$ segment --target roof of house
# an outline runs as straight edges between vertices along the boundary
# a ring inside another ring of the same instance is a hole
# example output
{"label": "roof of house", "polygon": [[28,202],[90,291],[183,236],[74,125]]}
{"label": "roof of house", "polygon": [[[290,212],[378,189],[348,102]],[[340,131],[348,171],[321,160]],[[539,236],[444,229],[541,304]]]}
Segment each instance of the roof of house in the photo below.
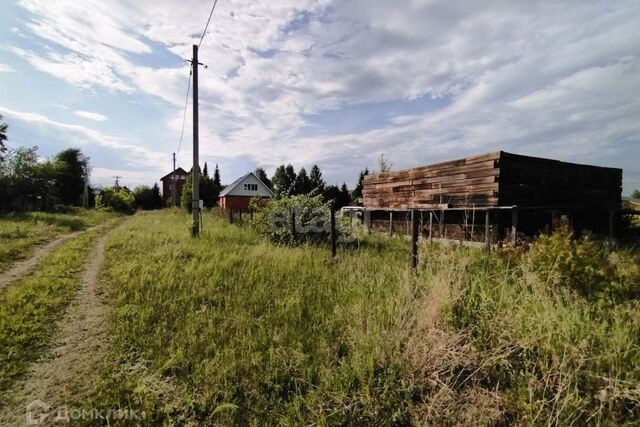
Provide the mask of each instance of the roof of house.
{"label": "roof of house", "polygon": [[[179,175],[187,175],[188,173],[183,168],[179,167],[175,169],[175,173]],[[162,181],[171,177],[174,173],[174,171],[171,172],[159,179]]]}
{"label": "roof of house", "polygon": [[251,176],[255,177],[258,182],[274,197],[273,191],[252,172],[250,172],[237,179],[225,188],[219,195],[219,197],[224,197],[230,192],[242,183],[247,177]]}

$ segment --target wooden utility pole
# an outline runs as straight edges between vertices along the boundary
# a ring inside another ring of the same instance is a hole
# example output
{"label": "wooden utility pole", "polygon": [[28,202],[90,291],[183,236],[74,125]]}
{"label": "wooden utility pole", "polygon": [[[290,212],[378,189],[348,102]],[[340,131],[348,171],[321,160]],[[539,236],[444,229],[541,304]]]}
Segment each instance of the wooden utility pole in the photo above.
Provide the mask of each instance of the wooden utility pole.
{"label": "wooden utility pole", "polygon": [[198,45],[193,45],[192,69],[193,81],[193,164],[192,175],[193,179],[192,190],[192,212],[193,216],[192,235],[196,238],[200,233],[200,220],[199,191],[199,129],[198,106]]}
{"label": "wooden utility pole", "polygon": [[171,188],[171,207],[175,207],[177,203],[176,185],[176,173],[175,175],[176,167],[176,156],[174,152],[173,154],[173,170]]}

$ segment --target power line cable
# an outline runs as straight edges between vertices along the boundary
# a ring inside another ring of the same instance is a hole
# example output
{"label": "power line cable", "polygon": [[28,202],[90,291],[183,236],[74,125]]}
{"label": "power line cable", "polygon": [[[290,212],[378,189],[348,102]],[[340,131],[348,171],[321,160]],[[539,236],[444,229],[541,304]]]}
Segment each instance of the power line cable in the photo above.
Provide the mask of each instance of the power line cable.
{"label": "power line cable", "polygon": [[205,36],[210,22],[214,11],[217,4],[218,0],[214,0],[214,2],[209,16],[204,30],[202,34],[201,38],[198,44],[198,47],[200,47]]}
{"label": "power line cable", "polygon": [[183,119],[178,149],[176,153],[177,156],[180,152],[181,146],[184,134],[185,125],[186,119],[186,114],[188,106],[189,97],[191,85],[191,78],[192,72],[190,68],[190,70],[187,86],[187,91],[185,99],[185,104],[183,114]]}
{"label": "power line cable", "polygon": [[[186,120],[186,113],[187,111],[191,84],[192,68],[190,70],[187,87],[187,91],[185,99],[185,106],[183,112],[183,119],[180,136],[178,148],[176,155],[180,153],[182,141],[184,136],[184,131]],[[210,23],[214,11],[219,0],[214,0],[210,13],[203,32],[199,41],[198,47],[200,47],[207,32],[208,27]]]}

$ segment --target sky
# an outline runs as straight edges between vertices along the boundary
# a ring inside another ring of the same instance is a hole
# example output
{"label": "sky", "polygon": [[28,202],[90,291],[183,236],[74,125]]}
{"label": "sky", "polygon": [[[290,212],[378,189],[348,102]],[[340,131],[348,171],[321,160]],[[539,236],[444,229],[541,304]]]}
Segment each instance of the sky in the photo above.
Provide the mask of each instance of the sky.
{"label": "sky", "polygon": [[[199,67],[200,163],[219,164],[223,182],[228,183],[259,166],[271,174],[279,164],[290,163],[297,168],[319,165],[327,182],[354,184],[361,169],[375,169],[382,152],[396,170],[498,150],[581,163],[623,168],[623,195],[640,185],[640,1],[523,1],[219,0],[198,56],[207,67]],[[188,170],[192,164],[192,108],[188,101],[183,141],[179,144],[183,120],[192,46],[198,43],[213,2],[207,0],[0,0],[0,111],[9,125],[9,147],[36,146],[45,158],[67,147],[78,147],[92,159],[92,185],[110,185],[118,175],[122,185],[151,185],[171,170],[171,153],[178,152],[178,165]]]}

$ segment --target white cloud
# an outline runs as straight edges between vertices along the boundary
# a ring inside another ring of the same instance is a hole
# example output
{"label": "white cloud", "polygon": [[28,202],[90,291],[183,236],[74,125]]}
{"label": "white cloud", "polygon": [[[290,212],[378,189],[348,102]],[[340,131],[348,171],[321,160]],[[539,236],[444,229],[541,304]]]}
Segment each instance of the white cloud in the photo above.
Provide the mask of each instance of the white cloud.
{"label": "white cloud", "polygon": [[[637,102],[640,35],[636,29],[640,3],[632,0],[618,2],[614,8],[605,0],[586,2],[510,2],[502,0],[474,2],[406,0],[397,2],[318,0],[230,0],[219,3],[199,56],[210,67],[200,72],[201,126],[203,156],[250,157],[266,167],[288,161],[300,166],[318,162],[329,171],[331,179],[354,179],[360,167],[373,165],[380,152],[386,151],[398,168],[497,148],[601,164],[603,153],[614,153],[607,157],[630,171],[627,175],[637,186],[638,166],[629,160],[638,149]],[[175,109],[165,124],[174,135],[180,133],[187,71],[180,58],[188,58],[210,6],[196,0],[186,0],[176,9],[174,0],[104,1],[44,0],[19,1],[32,15],[26,28],[52,46],[42,52],[14,46],[11,50],[41,70],[79,87],[156,95]],[[362,131],[318,137],[299,137],[311,114],[358,104],[408,101],[422,97],[448,100],[441,107],[424,112],[400,111]],[[167,58],[162,67],[152,67],[140,57],[156,57],[164,48],[176,55],[175,65]],[[185,141],[191,135],[188,121]]]}
{"label": "white cloud", "polygon": [[74,112],[75,115],[91,120],[101,122],[107,121],[108,119],[107,117],[103,115],[98,113],[79,110],[75,111]]}
{"label": "white cloud", "polygon": [[7,73],[11,72],[15,72],[15,69],[9,65],[7,64],[0,63],[0,73],[6,72]]}
{"label": "white cloud", "polygon": [[82,145],[87,147],[96,146],[118,151],[123,154],[122,166],[136,167],[139,168],[143,167],[149,170],[159,171],[163,169],[158,167],[165,160],[166,154],[150,150],[139,143],[132,143],[122,138],[103,133],[83,126],[64,123],[54,120],[42,114],[18,111],[0,106],[0,113],[11,120],[17,120],[35,126],[42,126],[52,132],[62,133],[69,143]]}

